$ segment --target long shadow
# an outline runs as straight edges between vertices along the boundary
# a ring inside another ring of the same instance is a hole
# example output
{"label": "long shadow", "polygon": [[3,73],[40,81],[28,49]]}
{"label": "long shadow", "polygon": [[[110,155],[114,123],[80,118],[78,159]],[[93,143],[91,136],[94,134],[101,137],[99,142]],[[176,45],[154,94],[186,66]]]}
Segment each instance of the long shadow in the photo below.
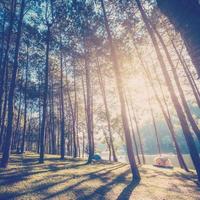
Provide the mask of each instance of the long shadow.
{"label": "long shadow", "polygon": [[[112,171],[122,167],[126,165],[124,164],[120,164],[107,168],[106,170],[106,168],[99,170],[97,170],[91,173],[89,173],[78,175],[74,175],[67,178],[63,180],[54,182],[52,183],[53,182],[38,185],[30,190],[25,192],[21,192],[19,191],[15,193],[8,193],[0,194],[0,199],[14,199],[21,196],[25,195],[27,192],[30,193],[43,193],[45,189],[46,190],[56,185],[61,184],[75,178],[86,177],[85,179],[67,188],[66,191],[68,191],[72,189],[82,183],[93,179],[100,179],[105,182],[107,181],[107,179],[106,175],[110,173]],[[20,173],[18,175],[13,177],[13,176],[8,177],[8,180],[4,180],[3,182],[0,182],[5,185],[11,184],[15,183],[19,181],[23,181],[28,176],[32,174],[37,174],[35,173],[28,173],[26,170],[24,174]],[[51,195],[51,198],[54,197],[60,193],[61,192],[57,192],[57,193]],[[42,171],[37,172],[38,174],[41,173],[46,172],[45,169],[44,171],[40,172]],[[33,183],[36,184],[40,182],[41,181],[37,181]],[[50,178],[50,176],[46,176],[48,177],[44,177],[44,179],[46,178]],[[102,173],[100,172],[105,171]]]}
{"label": "long shadow", "polygon": [[[63,164],[52,163],[45,165],[37,165],[38,169],[36,172],[35,166],[29,165],[28,166],[26,162],[26,166],[22,166],[19,171],[15,171],[7,173],[8,171],[3,171],[0,172],[1,178],[0,183],[3,185],[8,185],[16,183],[24,180],[30,176],[38,174],[47,173],[47,172],[65,170],[69,168],[74,168],[72,169],[78,168],[86,164],[83,163],[79,164],[61,163]],[[29,161],[31,162],[30,159]],[[7,172],[5,173],[3,172]]]}
{"label": "long shadow", "polygon": [[[51,171],[65,170],[69,168],[74,168],[72,169],[78,168],[85,165],[85,163],[76,164],[72,164],[68,162],[58,163],[56,161],[61,161],[58,159],[51,158],[48,160],[54,161],[56,162],[54,162],[47,164],[39,165],[38,163],[34,163],[37,161],[37,158],[23,158],[22,154],[20,157],[20,159],[18,155],[18,157],[11,160],[12,162],[12,164],[18,164],[19,162],[22,163],[22,166],[20,166],[17,172],[16,172],[14,168],[8,169],[4,169],[0,170],[1,180],[0,182],[3,184],[11,184],[16,183],[20,181],[23,181],[26,177],[37,174],[45,173]],[[38,170],[34,170],[36,169],[36,166]]]}
{"label": "long shadow", "polygon": [[[104,177],[107,175],[112,171],[120,168],[124,166],[125,165],[121,165],[113,169],[107,170],[103,169],[98,171],[99,172],[94,172],[83,175],[87,177],[87,178],[72,185],[62,190],[49,195],[45,198],[42,200],[52,199],[59,195],[63,194],[69,191],[74,190],[72,191],[77,191],[77,194],[81,192],[82,194],[82,190],[76,190],[75,188],[81,184],[87,181],[90,181],[95,179],[99,179],[103,181],[103,182],[107,182],[107,177]],[[115,177],[115,181],[110,182],[99,188],[98,188],[96,192],[95,191],[95,195],[97,191],[98,193],[98,190],[102,190],[99,192],[102,193],[104,189],[104,194],[105,193],[110,189],[107,189],[107,186],[109,186],[115,183],[117,179],[121,179],[121,177],[124,181],[124,175],[128,173],[130,171],[128,170],[122,174],[116,178]],[[94,195],[89,195],[88,197],[84,198],[81,197],[81,199],[88,199],[86,200],[92,199],[92,198]],[[102,172],[100,171],[106,171],[102,173],[98,174],[96,173]],[[78,200],[78,198],[76,199]]]}
{"label": "long shadow", "polygon": [[56,167],[55,165],[51,166],[49,164],[48,168],[42,167],[37,171],[31,171],[36,169],[28,167],[25,167],[27,168],[21,170],[17,172],[12,172],[8,174],[4,175],[1,175],[1,179],[0,181],[1,185],[9,185],[14,184],[16,183],[24,180],[30,176],[37,175],[37,174],[41,174],[53,171],[56,172],[54,171],[66,170],[66,165],[62,167]]}
{"label": "long shadow", "polygon": [[[129,173],[128,170],[116,178],[112,181],[108,183],[109,180],[113,174],[109,172],[111,172],[127,165],[121,163],[110,167],[106,167],[100,170],[97,170],[91,173],[87,173],[79,175],[70,176],[63,180],[59,181],[42,184],[36,186],[29,191],[23,192],[18,191],[15,193],[8,193],[0,194],[0,198],[13,199],[24,195],[28,192],[33,194],[36,192],[42,193],[46,190],[56,185],[61,184],[72,179],[77,178],[83,177],[84,179],[65,189],[61,191],[48,195],[45,199],[53,198],[60,194],[64,193],[73,189],[77,194],[84,193],[84,192],[75,188],[80,185],[80,184],[91,180],[98,179],[107,184],[104,185],[96,189],[94,193],[83,199],[90,199],[97,194],[106,194],[112,187],[110,186],[120,183],[129,184],[125,177]],[[60,161],[60,159],[50,158],[49,161],[53,161],[56,163],[50,163],[46,165],[36,165],[37,157],[33,158],[26,157],[20,156],[22,157],[14,157],[11,163],[15,164],[21,162],[22,166],[20,167],[20,171],[16,172],[11,172],[7,174],[5,172],[5,176],[0,182],[3,185],[8,185],[16,183],[24,180],[32,175],[45,173],[51,171],[65,170],[69,168],[78,168],[86,164],[84,163],[76,164],[77,160],[72,159],[69,160],[75,163],[75,164],[65,163],[58,163],[57,165],[56,161]],[[48,175],[43,178],[50,178]],[[39,181],[34,184],[40,183]],[[69,161],[67,158],[66,161]],[[37,169],[34,168],[37,167]]]}
{"label": "long shadow", "polygon": [[84,200],[95,199],[99,197],[97,196],[101,196],[101,199],[111,190],[114,185],[123,184],[121,183],[126,184],[128,184],[127,176],[130,172],[130,169],[127,170],[119,175],[110,182],[102,186],[97,188],[95,191],[88,195],[86,195],[82,197],[77,198],[77,200]]}
{"label": "long shadow", "polygon": [[130,184],[125,187],[116,200],[129,200],[130,197],[133,191],[137,186],[139,183],[139,181],[132,181]]}

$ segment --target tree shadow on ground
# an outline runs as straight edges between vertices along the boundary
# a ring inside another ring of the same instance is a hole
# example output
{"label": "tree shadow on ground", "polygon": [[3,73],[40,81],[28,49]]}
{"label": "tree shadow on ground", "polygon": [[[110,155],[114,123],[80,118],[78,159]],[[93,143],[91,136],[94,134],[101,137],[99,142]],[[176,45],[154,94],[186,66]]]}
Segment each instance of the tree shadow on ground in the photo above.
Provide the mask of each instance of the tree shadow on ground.
{"label": "tree shadow on ground", "polygon": [[[72,190],[79,196],[82,192],[83,195],[85,193],[77,189],[79,185],[88,181],[95,180],[99,180],[104,183],[108,183],[113,176],[112,171],[116,170],[122,167],[126,166],[126,164],[118,163],[114,165],[108,165],[98,170],[94,170],[93,172],[88,173],[87,171],[80,174],[72,174],[64,175],[64,171],[62,176],[58,174],[56,175],[54,172],[60,171],[68,169],[73,169],[80,168],[85,165],[85,162],[79,163],[71,159],[69,163],[69,159],[62,161],[57,162],[58,159],[53,158],[49,159],[51,162],[46,164],[36,165],[35,163],[38,158],[36,157],[32,158],[19,156],[12,159],[12,165],[17,165],[18,169],[12,168],[0,171],[1,181],[0,179],[0,184],[6,187],[12,187],[13,184],[21,184],[21,182],[25,181],[35,175],[39,175],[39,180],[34,180],[30,183],[34,186],[25,191],[23,190],[19,190],[15,192],[8,192],[0,193],[0,199],[19,199],[28,193],[34,195],[35,193],[40,194],[45,197],[42,199],[49,199]],[[55,186],[66,183],[71,180],[78,178],[77,182],[67,187],[61,191],[55,191],[54,193],[48,194],[47,190]],[[129,184],[120,176],[122,178],[117,178],[114,182],[100,187],[99,191],[104,191],[105,194],[109,189],[111,185],[118,182],[118,180],[122,180],[125,184]],[[45,183],[42,181],[46,179],[51,180],[51,181]],[[47,175],[46,172],[53,172]],[[19,167],[18,164],[20,163],[22,164]],[[79,178],[82,180],[78,180]],[[61,177],[61,179],[58,178]]]}
{"label": "tree shadow on ground", "polygon": [[[110,180],[106,177],[111,171],[116,169],[115,167],[114,169],[106,171],[106,172],[100,174],[92,173],[88,174],[88,176],[87,178],[72,185],[62,190],[49,195],[47,195],[47,197],[43,199],[45,200],[52,199],[58,196],[63,195],[62,199],[63,198],[65,197],[65,193],[69,192],[69,191],[73,190],[74,194],[76,195],[76,199],[79,200],[101,199],[104,199],[104,197],[108,192],[112,190],[112,188],[118,185],[119,184],[125,184],[125,185],[129,184],[129,180],[127,179],[127,175],[130,174],[130,170],[127,170],[122,173],[114,178],[115,179]],[[104,184],[101,186],[97,188],[92,192],[90,194],[86,195],[84,194],[91,188],[89,187],[87,188],[77,189],[78,187],[79,186],[85,182],[93,180],[95,180],[96,179],[100,179]],[[131,188],[133,190],[134,188],[132,183],[131,185],[129,185],[128,189],[124,190],[123,193],[123,194],[126,192],[132,193],[130,192]],[[136,186],[138,184],[134,184],[136,188]],[[126,195],[128,200],[128,196],[130,195]]]}
{"label": "tree shadow on ground", "polygon": [[[22,188],[14,192],[8,192],[0,193],[0,199],[24,199],[28,193],[30,196],[39,195],[39,198],[44,200],[51,199],[67,199],[69,194],[73,194],[73,199],[81,200],[100,199],[107,199],[128,200],[132,196],[134,197],[133,191],[134,191],[139,182],[131,182],[131,173],[126,164],[118,163],[109,165],[105,165],[100,163],[87,168],[84,161],[79,162],[75,159],[66,159],[63,161],[57,158],[50,158],[45,164],[36,164],[38,157],[36,156],[33,158],[25,155],[21,160],[16,156],[12,161],[15,168],[17,161],[17,167],[17,168],[10,169],[3,171],[0,170],[0,184],[8,187],[12,187],[12,184],[22,184],[26,183],[26,179],[31,181],[31,187],[27,187],[27,189]],[[140,170],[141,174],[145,174],[145,179],[152,179],[156,176],[173,178],[175,176],[183,180],[189,179],[192,181],[196,177],[191,173],[190,175],[178,171],[171,173],[165,172],[156,168],[148,168],[142,167]],[[175,190],[178,192],[179,188],[177,188],[172,185],[171,190]],[[70,172],[77,168],[78,171]],[[36,175],[36,180],[31,178]],[[195,187],[192,184],[191,182],[191,187]],[[18,165],[19,161],[22,165]],[[119,170],[116,174],[115,170]],[[139,185],[145,184],[143,182]],[[96,168],[98,164],[99,168]],[[95,185],[96,181],[98,184]]]}
{"label": "tree shadow on ground", "polygon": [[135,180],[137,181],[133,181],[128,184],[123,190],[117,198],[117,200],[129,200],[130,197],[132,193],[139,183],[139,180]]}

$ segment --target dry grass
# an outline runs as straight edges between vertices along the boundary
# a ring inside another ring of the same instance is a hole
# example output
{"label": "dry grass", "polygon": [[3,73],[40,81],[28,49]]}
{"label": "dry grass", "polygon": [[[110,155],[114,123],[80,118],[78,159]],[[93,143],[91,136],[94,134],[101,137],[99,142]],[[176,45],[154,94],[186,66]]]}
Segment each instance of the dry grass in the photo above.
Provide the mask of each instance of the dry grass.
{"label": "dry grass", "polygon": [[63,161],[60,161],[58,156],[52,156],[48,155],[44,164],[38,164],[37,160],[38,156],[36,154],[26,153],[24,156],[20,155],[11,155],[11,163],[8,169],[0,169],[0,200],[15,199],[62,199],[66,200],[81,199],[89,200],[96,199],[107,199],[112,200],[116,199],[124,200],[128,199],[141,200],[200,200],[200,190],[195,183],[195,173],[187,173],[177,168],[172,170],[170,169],[161,169],[146,165],[141,167],[140,168],[142,179],[139,184],[131,182],[131,175],[128,165],[121,163],[113,163],[85,165],[85,160],[67,159]]}

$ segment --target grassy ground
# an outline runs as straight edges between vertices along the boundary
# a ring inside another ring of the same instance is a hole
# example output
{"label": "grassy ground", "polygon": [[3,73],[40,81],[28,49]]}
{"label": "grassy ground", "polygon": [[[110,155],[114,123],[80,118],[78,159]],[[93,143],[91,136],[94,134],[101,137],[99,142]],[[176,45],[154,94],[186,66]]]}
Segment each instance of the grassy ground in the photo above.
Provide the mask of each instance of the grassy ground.
{"label": "grassy ground", "polygon": [[120,163],[114,163],[85,165],[84,161],[72,159],[67,159],[61,162],[57,156],[48,156],[44,164],[38,164],[38,157],[36,154],[26,153],[24,156],[20,155],[11,155],[11,163],[8,169],[0,169],[0,200],[17,199],[50,199],[67,200],[82,199],[86,200],[99,199],[107,199],[112,200],[116,199],[121,200],[131,199],[138,200],[177,200],[181,199],[188,200],[200,200],[200,189],[195,183],[195,175],[192,173],[186,173],[179,169],[162,169],[153,167],[148,165],[140,167],[142,179],[139,184],[131,182],[131,175],[128,165]]}

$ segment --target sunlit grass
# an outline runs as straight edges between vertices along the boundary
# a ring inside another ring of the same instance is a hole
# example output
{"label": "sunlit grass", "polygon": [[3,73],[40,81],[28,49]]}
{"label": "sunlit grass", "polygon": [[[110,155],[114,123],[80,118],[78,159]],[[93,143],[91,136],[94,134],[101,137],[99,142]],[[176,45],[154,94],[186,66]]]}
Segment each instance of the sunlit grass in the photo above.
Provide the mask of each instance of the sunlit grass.
{"label": "sunlit grass", "polygon": [[140,167],[140,169],[142,180],[137,186],[131,182],[131,173],[127,164],[119,163],[102,163],[89,165],[85,165],[85,161],[77,159],[67,159],[63,161],[59,161],[59,156],[46,155],[46,160],[44,164],[38,164],[37,160],[38,156],[36,154],[26,153],[23,159],[21,159],[22,155],[11,155],[11,163],[8,169],[0,169],[0,199],[81,199],[128,199],[129,195],[131,199],[153,199],[168,199],[172,200],[179,199],[185,199],[189,200],[198,199],[200,194],[196,185],[194,182],[195,176],[193,173],[186,173],[178,168],[172,170],[166,169],[160,169],[147,165]]}

